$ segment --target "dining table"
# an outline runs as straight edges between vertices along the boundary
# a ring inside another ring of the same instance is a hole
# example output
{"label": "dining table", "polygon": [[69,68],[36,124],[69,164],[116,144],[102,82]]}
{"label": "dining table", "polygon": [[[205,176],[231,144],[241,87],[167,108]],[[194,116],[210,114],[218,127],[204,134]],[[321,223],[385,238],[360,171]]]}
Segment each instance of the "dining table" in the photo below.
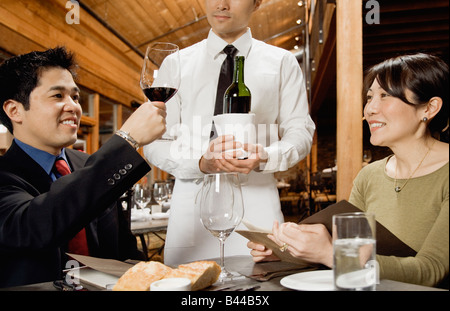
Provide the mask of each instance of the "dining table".
{"label": "dining table", "polygon": [[[254,262],[251,256],[227,256],[225,259],[225,266],[227,270],[235,273],[236,277],[231,280],[223,282],[217,282],[202,290],[206,292],[257,292],[261,291],[266,292],[320,291],[330,291],[329,288],[321,290],[320,287],[314,287],[312,283],[310,288],[301,290],[283,286],[283,279],[297,275],[314,271],[327,271],[322,266],[307,266],[300,264],[278,261],[258,263]],[[448,290],[385,279],[381,279],[376,286],[376,291],[448,291]],[[0,291],[59,291],[52,282],[42,282],[44,283],[32,284],[0,289]],[[96,283],[91,280],[87,280],[80,277],[80,283],[84,291],[107,291],[106,287]],[[219,262],[220,258],[212,258],[213,261]]]}

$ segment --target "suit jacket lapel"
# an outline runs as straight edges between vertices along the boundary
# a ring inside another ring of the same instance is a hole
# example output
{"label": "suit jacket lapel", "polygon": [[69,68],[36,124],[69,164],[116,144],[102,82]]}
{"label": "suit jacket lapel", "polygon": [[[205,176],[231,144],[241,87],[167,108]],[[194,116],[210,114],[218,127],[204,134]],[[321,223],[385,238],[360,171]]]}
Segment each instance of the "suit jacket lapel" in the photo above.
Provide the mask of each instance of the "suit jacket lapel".
{"label": "suit jacket lapel", "polygon": [[[66,149],[66,154],[70,167],[75,171],[84,167],[89,155],[81,152],[76,151],[72,149]],[[87,235],[88,243],[90,250],[98,248],[99,242],[97,232],[98,224],[97,217],[85,227]]]}
{"label": "suit jacket lapel", "polygon": [[43,193],[48,191],[52,182],[51,178],[37,162],[36,162],[26,153],[13,141],[13,142],[7,153],[3,156],[11,158],[9,162],[11,166],[5,169],[23,178],[31,185],[40,193]]}

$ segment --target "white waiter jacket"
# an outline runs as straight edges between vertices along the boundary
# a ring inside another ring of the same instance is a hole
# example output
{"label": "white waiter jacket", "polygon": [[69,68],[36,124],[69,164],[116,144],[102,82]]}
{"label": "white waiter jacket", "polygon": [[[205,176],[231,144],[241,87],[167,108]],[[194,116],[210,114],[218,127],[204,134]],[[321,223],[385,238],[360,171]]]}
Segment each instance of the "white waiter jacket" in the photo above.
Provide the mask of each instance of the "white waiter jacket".
{"label": "white waiter jacket", "polygon": [[[180,51],[181,65],[181,85],[176,95],[167,102],[167,130],[176,133],[179,137],[174,141],[156,141],[144,147],[144,153],[150,163],[171,174],[176,178],[172,196],[169,222],[164,255],[165,263],[171,265],[219,256],[219,241],[201,224],[198,203],[195,198],[201,188],[203,175],[199,168],[199,160],[208,147],[217,87],[221,65],[226,56],[222,51],[228,43],[219,37],[211,30],[207,39]],[[232,44],[238,49],[237,55],[245,56],[245,65],[244,78],[252,96],[251,111],[256,114],[257,134],[257,142],[263,145],[269,156],[268,162],[257,171],[251,171],[248,180],[242,187],[244,202],[244,218],[256,226],[270,230],[274,220],[283,221],[274,172],[287,170],[303,159],[310,152],[315,126],[309,115],[305,83],[301,69],[294,55],[288,51],[265,43],[252,38],[250,28],[248,31]],[[225,243],[225,255],[249,255],[249,250],[246,246],[247,240],[236,233],[232,233]]]}

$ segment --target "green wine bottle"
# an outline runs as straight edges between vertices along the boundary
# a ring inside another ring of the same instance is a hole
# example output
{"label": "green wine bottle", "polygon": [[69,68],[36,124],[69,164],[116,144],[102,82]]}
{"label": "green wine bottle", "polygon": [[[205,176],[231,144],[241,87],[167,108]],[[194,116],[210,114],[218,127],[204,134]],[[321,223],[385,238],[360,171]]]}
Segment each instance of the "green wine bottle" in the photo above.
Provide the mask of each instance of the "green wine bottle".
{"label": "green wine bottle", "polygon": [[223,107],[223,113],[249,113],[251,110],[251,93],[247,86],[245,85],[244,80],[244,62],[245,58],[242,56],[236,56],[234,64],[233,81],[224,94]]}

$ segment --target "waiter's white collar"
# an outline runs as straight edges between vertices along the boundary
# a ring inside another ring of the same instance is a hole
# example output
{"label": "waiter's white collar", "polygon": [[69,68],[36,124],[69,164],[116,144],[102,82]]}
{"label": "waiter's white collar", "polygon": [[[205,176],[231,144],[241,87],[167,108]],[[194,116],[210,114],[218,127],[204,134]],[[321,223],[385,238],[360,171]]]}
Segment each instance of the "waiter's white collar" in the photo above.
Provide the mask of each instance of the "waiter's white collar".
{"label": "waiter's white collar", "polygon": [[[223,50],[228,44],[227,42],[215,34],[211,28],[207,40],[207,49],[208,53],[215,59],[221,54]],[[250,28],[247,28],[247,30],[244,34],[231,44],[238,49],[238,55],[247,57],[251,47],[252,43],[252,36]]]}

